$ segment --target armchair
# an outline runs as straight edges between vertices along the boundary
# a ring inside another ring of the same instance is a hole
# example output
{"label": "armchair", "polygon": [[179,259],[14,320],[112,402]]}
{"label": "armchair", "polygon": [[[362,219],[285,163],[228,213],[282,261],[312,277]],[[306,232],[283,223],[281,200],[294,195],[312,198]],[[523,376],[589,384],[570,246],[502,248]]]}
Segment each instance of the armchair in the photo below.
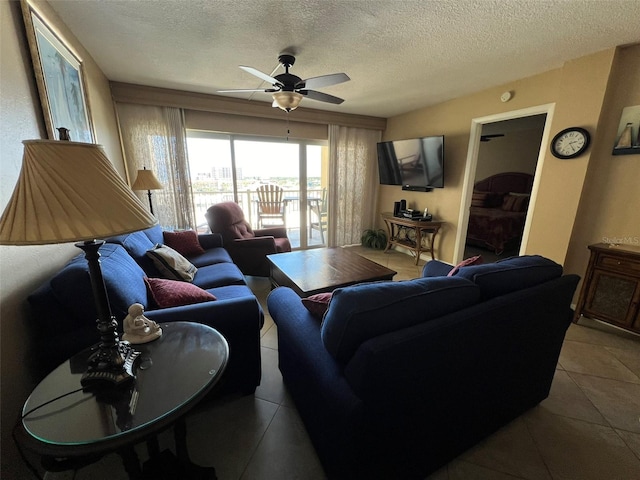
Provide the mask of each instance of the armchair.
{"label": "armchair", "polygon": [[285,227],[275,227],[253,230],[250,225],[245,219],[244,214],[240,206],[234,202],[222,202],[209,207],[205,215],[212,233],[218,233],[222,236],[224,248],[228,251],[234,262],[240,269],[244,275],[259,276],[270,276],[270,267],[265,255],[291,251],[291,245],[287,236]]}

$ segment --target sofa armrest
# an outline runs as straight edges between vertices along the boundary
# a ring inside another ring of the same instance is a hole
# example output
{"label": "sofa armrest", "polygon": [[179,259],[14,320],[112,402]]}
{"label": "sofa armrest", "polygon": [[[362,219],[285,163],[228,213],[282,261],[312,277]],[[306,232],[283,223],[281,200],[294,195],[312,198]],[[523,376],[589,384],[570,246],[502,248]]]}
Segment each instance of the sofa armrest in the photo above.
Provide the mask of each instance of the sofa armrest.
{"label": "sofa armrest", "polygon": [[207,234],[198,234],[198,239],[201,246],[205,250],[214,248],[223,247],[223,241],[222,236],[218,233],[211,233]]}
{"label": "sofa armrest", "polygon": [[303,304],[299,296],[289,287],[278,287],[270,293],[267,299],[268,310],[277,327],[278,335],[279,366],[284,380],[294,397],[304,396],[307,401],[295,404],[303,408],[320,403],[324,405],[317,409],[312,406],[306,413],[312,415],[314,411],[327,410],[331,411],[336,415],[345,415],[344,421],[357,422],[361,401],[353,392],[343,376],[342,367],[325,348],[320,333],[320,320],[313,317]]}
{"label": "sofa armrest", "polygon": [[287,236],[286,227],[270,227],[268,228],[258,229],[254,230],[254,234],[258,237],[262,237],[269,236],[277,238],[286,238]]}
{"label": "sofa armrest", "polygon": [[422,277],[430,277],[447,276],[450,271],[454,268],[454,266],[437,260],[431,260],[426,263],[423,268],[422,273]]}

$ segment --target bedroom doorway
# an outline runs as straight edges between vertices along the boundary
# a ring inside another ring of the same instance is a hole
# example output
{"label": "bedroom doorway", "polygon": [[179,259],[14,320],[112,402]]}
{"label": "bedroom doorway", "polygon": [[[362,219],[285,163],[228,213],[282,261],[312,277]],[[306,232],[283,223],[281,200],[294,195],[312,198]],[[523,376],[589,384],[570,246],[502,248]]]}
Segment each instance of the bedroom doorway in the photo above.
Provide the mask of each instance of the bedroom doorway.
{"label": "bedroom doorway", "polygon": [[541,145],[546,145],[553,105],[542,106],[474,119],[472,123],[463,190],[463,199],[454,255],[456,262],[480,254],[486,263],[510,256],[525,253],[531,213],[535,207],[535,200],[538,183],[538,174],[545,155]]}

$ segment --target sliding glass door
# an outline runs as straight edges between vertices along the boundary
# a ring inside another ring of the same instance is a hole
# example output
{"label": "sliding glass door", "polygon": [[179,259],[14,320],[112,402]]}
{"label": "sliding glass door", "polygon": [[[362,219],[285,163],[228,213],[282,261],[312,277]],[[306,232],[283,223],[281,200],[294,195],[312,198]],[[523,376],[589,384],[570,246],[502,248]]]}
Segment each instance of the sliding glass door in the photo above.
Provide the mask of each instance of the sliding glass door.
{"label": "sliding glass door", "polygon": [[[267,137],[252,137],[197,131],[188,131],[187,140],[194,201],[199,231],[207,231],[207,226],[204,214],[209,206],[224,201],[235,201],[241,206],[248,221],[254,229],[271,225],[282,225],[286,227],[293,248],[304,248],[327,245],[327,228],[328,150],[325,141],[271,139]],[[258,213],[262,211],[257,189],[261,185],[273,185],[282,190],[282,216],[276,215],[265,218]]]}

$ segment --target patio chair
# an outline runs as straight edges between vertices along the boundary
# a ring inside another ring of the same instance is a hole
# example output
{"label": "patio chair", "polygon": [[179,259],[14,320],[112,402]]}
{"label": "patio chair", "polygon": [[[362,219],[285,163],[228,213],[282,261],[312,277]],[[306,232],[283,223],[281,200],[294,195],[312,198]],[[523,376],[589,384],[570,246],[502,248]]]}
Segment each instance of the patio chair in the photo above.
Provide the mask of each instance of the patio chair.
{"label": "patio chair", "polygon": [[309,201],[310,214],[309,231],[310,238],[312,238],[314,229],[319,230],[322,244],[325,244],[325,240],[324,233],[327,229],[328,214],[327,205],[327,192],[326,188],[323,188],[321,198],[317,199],[313,198],[308,199]]}
{"label": "patio chair", "polygon": [[266,225],[274,225],[274,220],[276,225],[286,225],[285,216],[285,210],[284,191],[281,186],[270,184],[264,184],[257,187],[258,203],[258,228],[262,228]]}

